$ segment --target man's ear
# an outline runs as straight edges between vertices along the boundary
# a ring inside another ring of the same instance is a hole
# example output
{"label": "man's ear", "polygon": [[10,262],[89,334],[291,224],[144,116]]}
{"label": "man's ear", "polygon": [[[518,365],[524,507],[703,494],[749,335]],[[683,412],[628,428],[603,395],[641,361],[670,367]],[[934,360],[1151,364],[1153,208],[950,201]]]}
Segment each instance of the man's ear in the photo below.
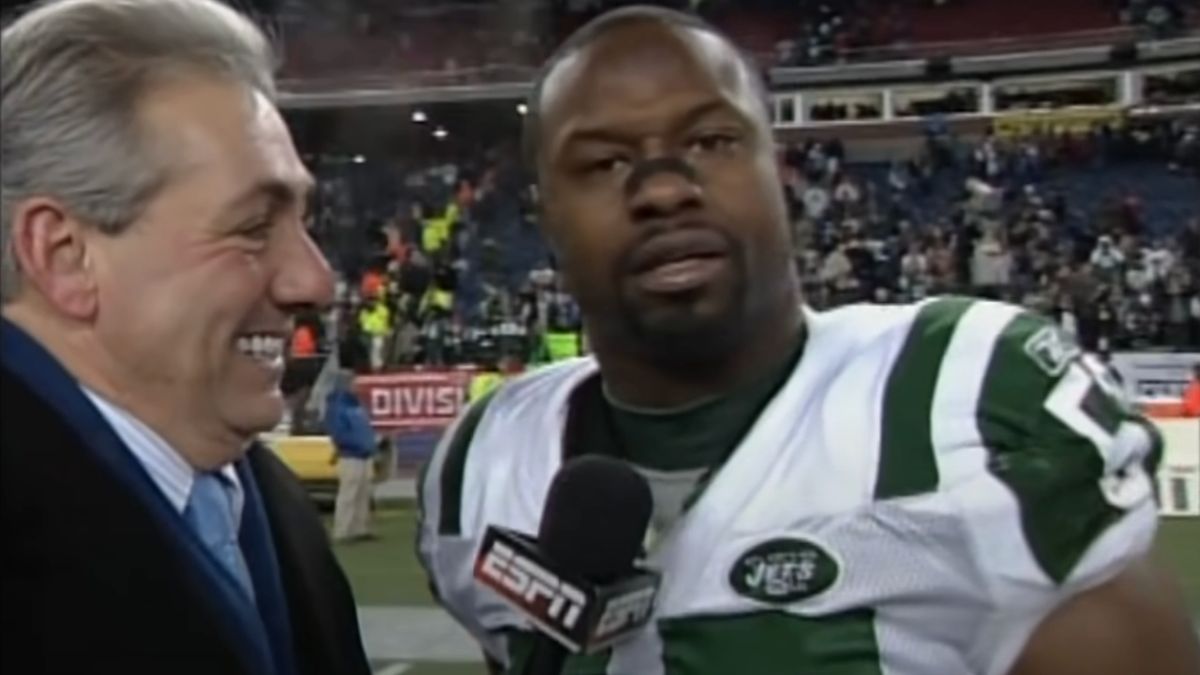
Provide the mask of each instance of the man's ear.
{"label": "man's ear", "polygon": [[20,203],[13,214],[11,243],[24,283],[28,284],[55,308],[73,319],[88,320],[94,316],[98,303],[95,280],[84,230],[87,226],[70,213],[61,203],[49,198],[34,198]]}

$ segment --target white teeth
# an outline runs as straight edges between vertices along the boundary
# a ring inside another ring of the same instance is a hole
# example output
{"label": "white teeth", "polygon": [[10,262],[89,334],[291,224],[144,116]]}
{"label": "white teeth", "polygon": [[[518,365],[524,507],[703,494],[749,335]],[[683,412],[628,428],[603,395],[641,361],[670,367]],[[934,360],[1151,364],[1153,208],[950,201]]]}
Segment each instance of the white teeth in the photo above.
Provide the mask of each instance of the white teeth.
{"label": "white teeth", "polygon": [[284,346],[284,340],[275,336],[261,335],[241,336],[236,340],[236,347],[242,353],[255,359],[269,362],[273,362],[282,357]]}

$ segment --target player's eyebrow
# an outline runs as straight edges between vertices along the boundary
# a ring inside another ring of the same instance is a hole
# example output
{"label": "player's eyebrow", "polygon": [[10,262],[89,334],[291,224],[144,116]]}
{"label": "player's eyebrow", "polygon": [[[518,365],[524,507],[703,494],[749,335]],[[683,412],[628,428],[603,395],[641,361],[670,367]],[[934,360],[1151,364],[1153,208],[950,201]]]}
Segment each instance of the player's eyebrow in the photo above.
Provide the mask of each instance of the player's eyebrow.
{"label": "player's eyebrow", "polygon": [[[558,153],[564,152],[575,144],[598,143],[621,145],[627,145],[635,141],[635,135],[615,129],[610,125],[602,123],[575,127],[566,133],[558,144]],[[717,97],[703,100],[685,109],[671,126],[673,131],[677,131],[689,128],[707,116],[722,113],[742,119],[740,113],[724,99]]]}
{"label": "player's eyebrow", "polygon": [[738,111],[723,98],[715,98],[697,104],[685,112],[678,123],[678,128],[688,128],[708,116],[723,113],[740,118]]}

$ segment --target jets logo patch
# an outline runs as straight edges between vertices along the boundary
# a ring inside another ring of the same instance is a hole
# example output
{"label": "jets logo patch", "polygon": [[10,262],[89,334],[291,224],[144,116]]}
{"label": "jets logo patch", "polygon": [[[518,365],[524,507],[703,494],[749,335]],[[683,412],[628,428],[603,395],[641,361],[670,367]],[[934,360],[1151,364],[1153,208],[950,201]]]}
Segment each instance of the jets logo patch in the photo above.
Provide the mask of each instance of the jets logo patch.
{"label": "jets logo patch", "polygon": [[1081,354],[1080,348],[1065,337],[1061,331],[1055,326],[1045,326],[1032,335],[1024,344],[1024,351],[1042,370],[1052,377],[1056,377],[1062,374],[1073,360]]}
{"label": "jets logo patch", "polygon": [[778,605],[788,604],[818,595],[828,590],[840,577],[840,565],[830,553],[812,541],[795,538],[780,538],[766,541],[748,550],[736,560],[729,574],[729,583],[738,594],[761,602]]}

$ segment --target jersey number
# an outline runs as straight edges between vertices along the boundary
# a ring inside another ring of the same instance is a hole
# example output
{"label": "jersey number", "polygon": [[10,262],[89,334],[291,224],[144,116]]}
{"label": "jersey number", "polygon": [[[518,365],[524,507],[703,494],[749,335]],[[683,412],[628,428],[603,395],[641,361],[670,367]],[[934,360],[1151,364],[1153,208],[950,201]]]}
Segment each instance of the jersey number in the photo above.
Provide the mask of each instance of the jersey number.
{"label": "jersey number", "polygon": [[[1077,435],[1089,441],[1096,449],[1104,463],[1104,471],[1100,479],[1100,486],[1107,501],[1117,508],[1128,509],[1152,496],[1152,483],[1143,465],[1151,446],[1146,431],[1138,425],[1124,420],[1125,394],[1113,379],[1092,356],[1084,356],[1073,361],[1045,401],[1046,410]],[[1102,412],[1097,404],[1110,409]]]}

